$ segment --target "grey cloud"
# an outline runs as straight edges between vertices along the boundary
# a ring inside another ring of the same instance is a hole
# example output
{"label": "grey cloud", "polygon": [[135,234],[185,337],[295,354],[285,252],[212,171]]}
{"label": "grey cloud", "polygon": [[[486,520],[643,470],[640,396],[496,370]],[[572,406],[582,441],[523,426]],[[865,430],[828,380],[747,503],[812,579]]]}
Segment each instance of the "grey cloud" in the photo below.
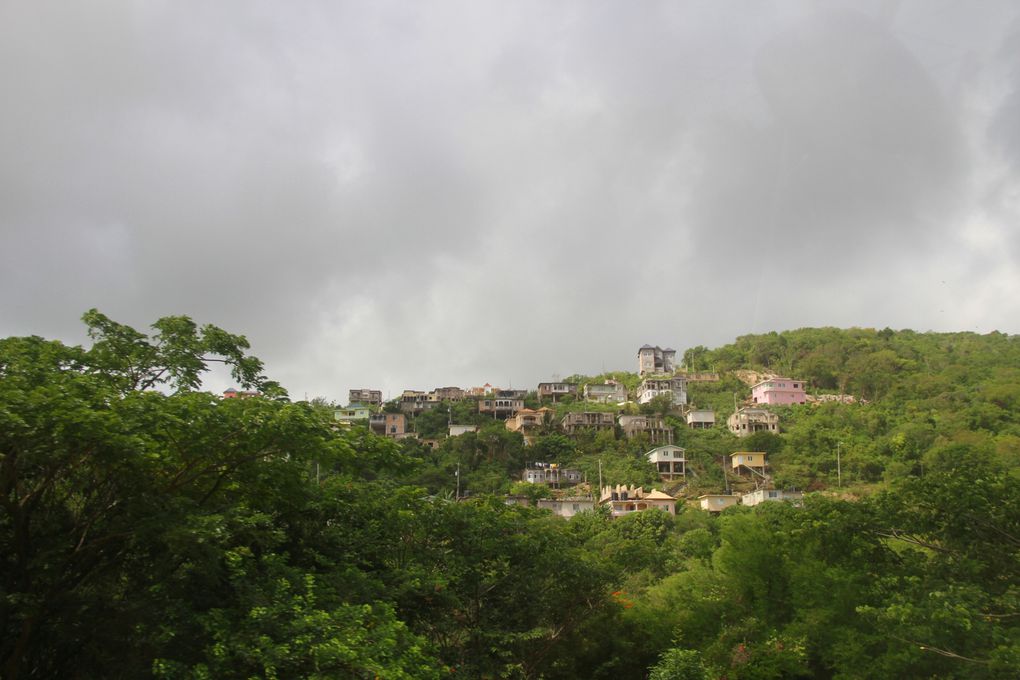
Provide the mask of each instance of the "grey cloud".
{"label": "grey cloud", "polygon": [[308,0],[283,7],[270,3],[75,5],[48,3],[0,7],[0,149],[0,332],[78,338],[77,315],[90,306],[139,326],[165,314],[185,313],[248,335],[274,375],[294,391],[342,399],[350,386],[399,388],[512,381],[523,386],[555,374],[631,367],[637,344],[716,344],[744,332],[810,324],[947,325],[929,284],[934,262],[951,255],[960,268],[954,294],[966,300],[969,285],[982,286],[988,308],[973,321],[1003,328],[1019,309],[993,290],[1010,279],[993,247],[975,246],[960,235],[962,225],[984,220],[989,244],[1005,236],[1013,176],[990,171],[995,151],[1013,159],[1015,87],[997,98],[982,91],[1013,83],[1006,27],[1016,13],[1007,2],[980,10],[922,3],[650,3],[638,8],[611,3],[324,3]]}

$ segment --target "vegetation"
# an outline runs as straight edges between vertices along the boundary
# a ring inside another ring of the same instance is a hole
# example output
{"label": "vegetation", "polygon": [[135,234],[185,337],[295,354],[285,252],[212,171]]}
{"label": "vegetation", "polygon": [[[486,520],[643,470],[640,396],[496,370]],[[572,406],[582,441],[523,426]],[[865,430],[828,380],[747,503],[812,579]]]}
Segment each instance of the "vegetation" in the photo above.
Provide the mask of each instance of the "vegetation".
{"label": "vegetation", "polygon": [[[688,430],[667,414],[703,489],[722,485],[721,457],[737,449],[767,450],[777,482],[813,489],[801,507],[778,503],[732,508],[715,517],[694,509],[638,513],[612,520],[600,510],[566,520],[532,508],[505,505],[501,498],[528,460],[559,461],[619,483],[653,484],[654,472],[643,458],[648,442],[610,431],[567,437],[548,427],[531,444],[461,403],[415,418],[419,435],[442,439],[437,448],[377,437],[364,427],[337,428],[324,404],[291,402],[248,353],[245,338],[180,317],[160,319],[149,337],[92,311],[84,316],[94,343],[85,349],[35,337],[0,339],[0,678],[282,678],[871,678],[882,677],[1013,678],[1020,663],[1020,341],[1012,336],[821,329],[742,337],[724,348],[687,350],[688,367],[722,372],[721,382],[691,384],[692,400],[723,413],[748,392],[733,370],[769,371],[804,378],[816,393],[853,393],[859,401],[780,408],[782,432],[739,441],[723,428]],[[198,389],[209,362],[225,362],[240,386],[264,396],[221,400]],[[443,438],[448,421],[480,425],[478,432]],[[546,491],[520,484],[512,490],[537,498]],[[457,485],[468,500],[452,501]]]}

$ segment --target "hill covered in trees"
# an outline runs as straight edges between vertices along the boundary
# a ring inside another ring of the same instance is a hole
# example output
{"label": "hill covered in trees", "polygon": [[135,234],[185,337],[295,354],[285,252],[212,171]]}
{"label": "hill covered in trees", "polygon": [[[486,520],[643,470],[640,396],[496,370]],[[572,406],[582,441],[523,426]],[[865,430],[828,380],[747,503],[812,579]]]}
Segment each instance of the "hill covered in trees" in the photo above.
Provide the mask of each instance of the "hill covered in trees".
{"label": "hill covered in trees", "polygon": [[[754,370],[802,377],[816,394],[854,394],[858,402],[780,407],[782,429],[752,442],[770,453],[777,481],[813,490],[800,507],[779,503],[732,508],[715,517],[688,506],[676,515],[648,511],[614,519],[598,511],[566,520],[532,508],[505,505],[501,497],[524,461],[554,457],[634,483],[654,483],[639,441],[586,432],[573,439],[549,430],[529,446],[498,422],[481,421],[465,404],[448,404],[416,423],[426,433],[453,419],[478,421],[479,432],[444,439],[435,449],[376,437],[366,428],[337,429],[330,410],[289,399],[248,353],[245,339],[182,317],[161,318],[148,336],[91,311],[85,318],[94,343],[86,349],[34,337],[0,339],[0,675],[4,678],[96,677],[535,678],[1013,678],[1020,663],[1020,339],[1012,336],[819,329],[740,337],[731,346],[687,350],[688,368],[718,371],[721,381],[691,385],[691,400],[724,413],[748,390],[735,371]],[[663,408],[706,487],[721,481],[717,457],[747,446],[722,428],[688,430]],[[226,362],[240,385],[265,396],[223,400],[197,389],[210,361]],[[449,494],[458,464],[471,497],[456,503]],[[842,489],[834,473],[837,448],[842,456]]]}

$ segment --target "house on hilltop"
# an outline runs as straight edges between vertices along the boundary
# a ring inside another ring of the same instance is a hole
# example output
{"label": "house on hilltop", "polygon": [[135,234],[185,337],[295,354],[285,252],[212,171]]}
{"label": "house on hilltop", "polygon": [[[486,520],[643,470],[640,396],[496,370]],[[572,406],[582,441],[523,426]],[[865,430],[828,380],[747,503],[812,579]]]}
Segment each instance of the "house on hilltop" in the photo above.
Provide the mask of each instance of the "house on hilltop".
{"label": "house on hilltop", "polygon": [[554,402],[565,396],[577,396],[577,384],[561,382],[544,382],[537,385],[537,396],[541,399],[550,399]]}
{"label": "house on hilltop", "polygon": [[761,476],[765,476],[766,462],[766,452],[735,452],[730,455],[731,463],[731,468],[734,473],[738,475],[742,475],[742,471],[746,469]]}
{"label": "house on hilltop", "polygon": [[348,403],[351,404],[359,403],[374,406],[378,406],[382,404],[382,390],[360,389],[350,389]]}
{"label": "house on hilltop", "polygon": [[710,409],[692,409],[687,412],[685,418],[688,428],[695,429],[709,429],[715,426],[715,412]]}
{"label": "house on hilltop", "polygon": [[713,513],[717,513],[721,512],[727,508],[738,504],[741,496],[733,494],[705,494],[697,498],[701,509]]}
{"label": "house on hilltop", "polygon": [[779,416],[766,409],[754,407],[743,407],[730,416],[727,421],[728,429],[738,437],[745,437],[758,432],[767,432],[778,433]]}
{"label": "house on hilltop", "polygon": [[669,396],[674,407],[678,407],[687,404],[688,398],[686,387],[686,378],[682,376],[673,376],[675,377],[661,379],[647,378],[640,384],[637,390],[637,401],[641,404],[646,404],[650,402],[656,397],[662,395]]}
{"label": "house on hilltop", "polygon": [[676,498],[656,489],[646,492],[641,487],[616,485],[603,487],[598,504],[608,506],[613,517],[617,517],[637,512],[654,509],[663,511],[675,515]]}
{"label": "house on hilltop", "polygon": [[652,449],[645,454],[647,459],[655,466],[662,480],[672,481],[686,478],[686,452],[684,448],[672,445],[666,445]]}
{"label": "house on hilltop", "polygon": [[774,377],[756,383],[752,388],[752,401],[757,404],[780,405],[805,404],[806,400],[804,381],[780,377]]}
{"label": "house on hilltop", "polygon": [[621,404],[627,401],[627,388],[621,383],[614,380],[609,380],[601,384],[589,383],[583,386],[583,398],[587,401],[610,404]]}
{"label": "house on hilltop", "polygon": [[639,376],[659,374],[672,374],[675,370],[675,360],[676,350],[669,348],[663,349],[657,346],[651,346],[646,344],[639,348],[638,353],[639,370],[638,371]]}
{"label": "house on hilltop", "polygon": [[620,415],[618,421],[626,437],[631,438],[642,433],[646,434],[651,444],[673,444],[673,429],[666,424],[663,418],[656,416],[634,415]]}
{"label": "house on hilltop", "polygon": [[562,428],[566,434],[573,435],[583,429],[591,429],[599,431],[606,430],[615,430],[615,417],[613,413],[603,412],[573,412],[567,414],[561,421]]}

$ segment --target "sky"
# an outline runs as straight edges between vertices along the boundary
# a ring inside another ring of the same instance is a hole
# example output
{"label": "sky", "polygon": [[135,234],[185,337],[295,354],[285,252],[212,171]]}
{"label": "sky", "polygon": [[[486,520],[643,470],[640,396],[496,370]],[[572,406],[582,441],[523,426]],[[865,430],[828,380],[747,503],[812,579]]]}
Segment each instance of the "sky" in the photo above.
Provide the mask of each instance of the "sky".
{"label": "sky", "polygon": [[[635,368],[638,346],[720,346],[744,334],[816,326],[1020,333],[1020,4],[1009,1],[811,1],[513,2],[169,1],[78,2],[10,0],[0,10],[0,336],[33,335],[84,343],[81,314],[92,307],[141,330],[163,315],[185,315],[246,336],[268,372],[295,396],[345,401],[350,388],[400,390],[485,384],[533,388],[540,380]],[[229,377],[215,375],[209,389],[229,387]]]}

